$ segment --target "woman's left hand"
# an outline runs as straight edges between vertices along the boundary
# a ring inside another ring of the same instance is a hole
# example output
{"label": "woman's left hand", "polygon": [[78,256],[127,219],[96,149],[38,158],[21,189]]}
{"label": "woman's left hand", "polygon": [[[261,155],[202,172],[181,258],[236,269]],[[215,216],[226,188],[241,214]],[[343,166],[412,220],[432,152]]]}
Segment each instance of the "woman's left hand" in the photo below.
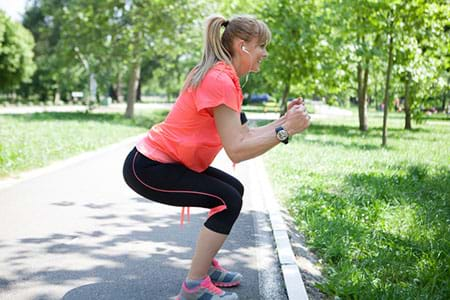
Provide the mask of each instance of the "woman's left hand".
{"label": "woman's left hand", "polygon": [[288,111],[295,105],[305,104],[304,103],[304,102],[302,98],[303,97],[299,97],[289,102],[287,107],[287,111]]}

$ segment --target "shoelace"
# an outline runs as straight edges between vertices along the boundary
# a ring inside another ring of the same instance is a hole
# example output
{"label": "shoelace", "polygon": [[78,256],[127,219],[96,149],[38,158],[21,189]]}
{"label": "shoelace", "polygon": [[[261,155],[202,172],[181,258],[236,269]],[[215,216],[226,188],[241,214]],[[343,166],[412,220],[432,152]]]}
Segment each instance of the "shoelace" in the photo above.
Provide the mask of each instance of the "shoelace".
{"label": "shoelace", "polygon": [[220,265],[218,261],[214,258],[213,261],[212,266],[213,264],[213,267],[219,270],[224,272],[228,272],[228,270],[227,270]]}
{"label": "shoelace", "polygon": [[213,293],[220,296],[221,295],[223,294],[223,291],[219,288],[214,285],[208,277],[207,285],[203,286]]}
{"label": "shoelace", "polygon": [[180,221],[180,226],[183,227],[184,223],[185,208],[186,210],[187,208],[187,214],[188,222],[190,222],[190,207],[182,207]]}

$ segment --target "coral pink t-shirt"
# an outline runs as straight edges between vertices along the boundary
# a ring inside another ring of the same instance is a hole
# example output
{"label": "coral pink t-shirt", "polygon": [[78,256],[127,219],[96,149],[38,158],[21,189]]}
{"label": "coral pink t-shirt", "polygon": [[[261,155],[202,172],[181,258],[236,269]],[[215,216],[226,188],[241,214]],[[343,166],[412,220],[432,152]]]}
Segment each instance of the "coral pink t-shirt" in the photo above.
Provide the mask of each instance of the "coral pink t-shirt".
{"label": "coral pink t-shirt", "polygon": [[220,60],[209,70],[200,84],[196,89],[189,88],[182,92],[168,115],[164,121],[152,127],[144,138],[138,142],[136,146],[138,151],[148,158],[165,163],[178,162],[197,172],[201,172],[207,169],[223,146],[215,124],[212,108],[223,104],[237,112],[241,111],[243,97],[238,77],[233,67]]}

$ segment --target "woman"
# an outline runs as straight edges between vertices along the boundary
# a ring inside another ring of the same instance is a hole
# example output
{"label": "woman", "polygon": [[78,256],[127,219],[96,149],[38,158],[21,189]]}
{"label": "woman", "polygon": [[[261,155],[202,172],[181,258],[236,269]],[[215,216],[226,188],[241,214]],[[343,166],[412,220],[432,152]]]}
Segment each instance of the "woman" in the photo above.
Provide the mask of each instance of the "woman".
{"label": "woman", "polygon": [[242,278],[241,274],[223,269],[214,258],[226,239],[241,210],[244,188],[236,178],[210,166],[218,152],[223,148],[231,160],[236,163],[252,158],[262,154],[281,142],[287,144],[290,137],[306,129],[309,125],[309,117],[300,97],[291,102],[285,115],[279,119],[265,126],[257,128],[249,128],[241,123],[241,107],[243,98],[238,78],[259,70],[261,61],[267,57],[266,45],[270,40],[271,34],[265,23],[248,16],[237,16],[228,21],[220,16],[213,16],[207,19],[202,61],[191,71],[175,104],[164,122],[154,126],[129,154],[124,165],[124,178],[130,187],[145,198],[165,204],[184,207],[202,207],[211,209],[199,235],[190,270],[177,298],[181,300],[194,299],[216,299],[226,300],[239,299],[236,294],[223,291],[217,287],[229,287],[239,285]]}

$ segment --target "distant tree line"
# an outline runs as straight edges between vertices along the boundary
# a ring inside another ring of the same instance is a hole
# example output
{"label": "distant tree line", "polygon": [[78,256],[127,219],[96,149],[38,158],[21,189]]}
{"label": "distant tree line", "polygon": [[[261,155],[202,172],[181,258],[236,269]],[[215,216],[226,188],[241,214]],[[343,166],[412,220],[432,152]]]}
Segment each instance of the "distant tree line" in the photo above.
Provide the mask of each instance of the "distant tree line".
{"label": "distant tree line", "polygon": [[[169,0],[165,1],[123,0],[36,0],[29,3],[21,25],[13,22],[0,12],[0,90],[4,93],[14,92],[25,98],[69,100],[71,91],[82,90],[94,99],[109,94],[116,102],[124,98],[128,101],[127,116],[133,117],[133,104],[143,88],[161,92],[175,98],[186,74],[198,61],[201,53],[203,22],[206,16],[212,13],[219,13],[228,17],[240,13],[253,14],[267,22],[273,33],[273,38],[269,48],[269,58],[262,64],[262,73],[252,74],[243,92],[249,93],[268,92],[278,100],[283,114],[289,98],[299,95],[326,100],[328,104],[347,105],[351,96],[359,106],[359,128],[363,131],[368,130],[367,111],[369,101],[384,109],[386,118],[395,97],[399,98],[405,113],[405,128],[411,128],[411,119],[420,115],[422,108],[430,103],[441,110],[447,109],[450,83],[450,6],[446,0],[408,0],[359,1],[343,0],[255,0],[250,3],[246,1],[207,1]],[[96,95],[90,95],[89,82],[97,84]]]}

